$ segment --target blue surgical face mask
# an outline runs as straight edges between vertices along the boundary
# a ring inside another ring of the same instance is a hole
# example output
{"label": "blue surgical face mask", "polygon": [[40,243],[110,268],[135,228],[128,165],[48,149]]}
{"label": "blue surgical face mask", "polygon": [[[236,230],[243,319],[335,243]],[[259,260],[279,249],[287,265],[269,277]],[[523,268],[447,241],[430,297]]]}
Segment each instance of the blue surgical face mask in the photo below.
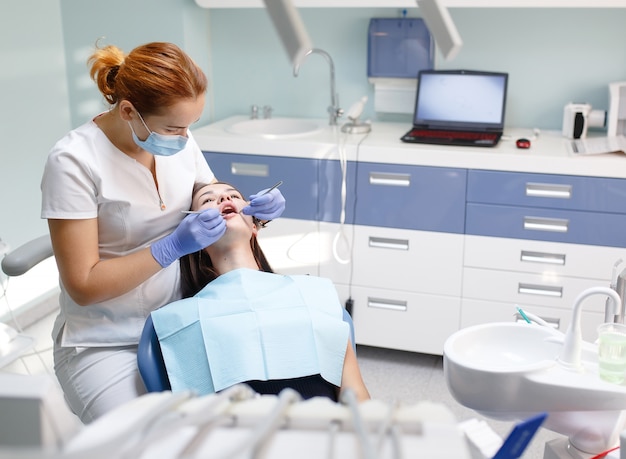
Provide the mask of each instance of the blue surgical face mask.
{"label": "blue surgical face mask", "polygon": [[146,140],[140,140],[135,133],[130,122],[129,124],[134,142],[140,147],[146,151],[154,155],[165,156],[170,156],[179,152],[185,148],[188,138],[180,135],[164,135],[151,131],[149,127],[146,124],[141,115],[137,112],[141,121],[150,133]]}

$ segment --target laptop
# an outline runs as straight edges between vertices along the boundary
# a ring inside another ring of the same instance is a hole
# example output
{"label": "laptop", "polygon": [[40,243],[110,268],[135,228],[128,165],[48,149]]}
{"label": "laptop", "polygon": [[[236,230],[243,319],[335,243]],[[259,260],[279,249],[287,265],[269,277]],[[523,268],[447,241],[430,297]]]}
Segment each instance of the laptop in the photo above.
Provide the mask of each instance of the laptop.
{"label": "laptop", "polygon": [[503,133],[508,77],[508,73],[463,70],[423,70],[419,72],[413,123],[413,128],[400,139],[404,142],[449,145],[492,147],[497,145]]}

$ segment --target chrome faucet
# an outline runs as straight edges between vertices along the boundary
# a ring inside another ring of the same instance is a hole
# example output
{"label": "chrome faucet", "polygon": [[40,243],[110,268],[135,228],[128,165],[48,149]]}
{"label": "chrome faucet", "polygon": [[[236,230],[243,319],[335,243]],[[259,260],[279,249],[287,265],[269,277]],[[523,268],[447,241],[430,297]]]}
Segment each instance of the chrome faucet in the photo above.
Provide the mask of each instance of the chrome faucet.
{"label": "chrome faucet", "polygon": [[[626,323],[626,267],[617,277],[613,276],[613,281],[611,287],[617,293],[621,300],[618,308],[612,317],[608,309],[605,312],[605,322]],[[621,264],[622,260],[620,259],[615,265],[614,270]]]}
{"label": "chrome faucet", "polygon": [[581,365],[581,350],[582,342],[581,317],[582,312],[581,308],[583,300],[592,295],[606,295],[610,298],[607,301],[608,314],[616,314],[619,306],[622,300],[613,288],[605,287],[591,287],[579,294],[574,302],[572,319],[565,334],[563,347],[559,356],[558,361],[565,366],[574,369],[579,369]]}
{"label": "chrome faucet", "polygon": [[329,118],[329,125],[337,125],[337,119],[343,114],[343,110],[339,106],[339,98],[335,88],[335,70],[333,61],[330,55],[324,50],[316,48],[312,48],[305,53],[300,59],[295,62],[293,71],[294,77],[297,77],[299,72],[299,68],[301,64],[306,58],[308,56],[313,53],[322,55],[327,61],[330,67],[330,86],[331,104],[328,108]]}

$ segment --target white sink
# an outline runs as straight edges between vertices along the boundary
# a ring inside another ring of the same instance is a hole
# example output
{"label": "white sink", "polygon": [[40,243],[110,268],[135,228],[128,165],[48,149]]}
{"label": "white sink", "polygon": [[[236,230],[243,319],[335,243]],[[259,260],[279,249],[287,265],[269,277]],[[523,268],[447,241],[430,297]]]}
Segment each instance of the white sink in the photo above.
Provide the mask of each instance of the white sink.
{"label": "white sink", "polygon": [[295,137],[309,135],[313,134],[322,130],[324,126],[320,123],[312,120],[293,118],[270,118],[268,119],[249,119],[236,122],[231,125],[226,127],[226,131],[230,133],[239,135],[272,139]]}
{"label": "white sink", "polygon": [[597,345],[583,342],[580,355],[581,365],[576,369],[562,364],[558,358],[563,345],[563,334],[550,328],[532,324],[507,322],[478,325],[460,330],[449,337],[444,346],[444,373],[449,390],[458,402],[491,418],[512,421],[525,419],[539,412],[546,412],[550,415],[544,423],[544,427],[567,436],[573,446],[584,452],[597,454],[615,445],[626,423],[626,386],[609,383],[598,378]]}

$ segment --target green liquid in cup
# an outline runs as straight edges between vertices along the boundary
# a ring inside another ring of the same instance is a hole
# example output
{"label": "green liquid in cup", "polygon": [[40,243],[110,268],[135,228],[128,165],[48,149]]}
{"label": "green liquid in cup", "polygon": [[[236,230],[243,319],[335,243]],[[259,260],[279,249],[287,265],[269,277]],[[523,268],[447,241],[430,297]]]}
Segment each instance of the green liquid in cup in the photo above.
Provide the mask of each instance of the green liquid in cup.
{"label": "green liquid in cup", "polygon": [[599,365],[599,374],[602,379],[609,382],[620,384],[624,381],[626,373],[626,335],[618,332],[604,332],[600,334],[598,351]]}

